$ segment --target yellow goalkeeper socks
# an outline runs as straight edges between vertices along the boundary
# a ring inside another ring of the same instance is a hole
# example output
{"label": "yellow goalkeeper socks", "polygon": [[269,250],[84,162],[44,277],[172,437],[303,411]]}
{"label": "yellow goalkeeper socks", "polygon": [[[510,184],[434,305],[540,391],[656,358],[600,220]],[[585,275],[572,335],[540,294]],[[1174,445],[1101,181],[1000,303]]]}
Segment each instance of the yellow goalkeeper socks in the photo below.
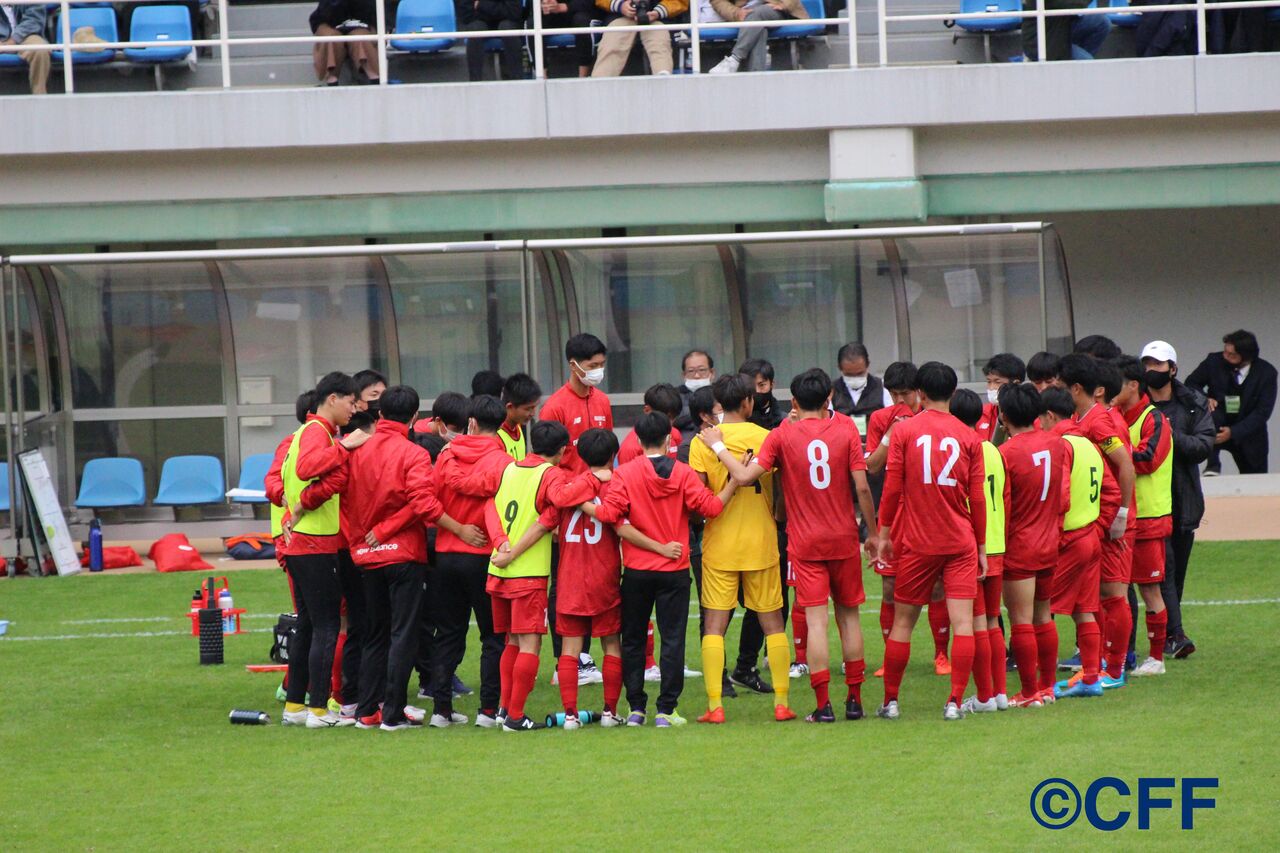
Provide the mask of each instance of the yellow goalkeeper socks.
{"label": "yellow goalkeeper socks", "polygon": [[295,713],[304,710],[306,706],[301,703],[292,703],[286,702],[284,711],[290,713]]}
{"label": "yellow goalkeeper socks", "polygon": [[773,684],[776,705],[788,706],[791,646],[785,633],[776,633],[765,636],[765,647],[769,662],[769,667]]}
{"label": "yellow goalkeeper socks", "polygon": [[711,711],[722,707],[722,687],[725,662],[725,642],[723,636],[711,634],[702,636],[701,651],[704,675],[704,682],[708,698],[708,706]]}

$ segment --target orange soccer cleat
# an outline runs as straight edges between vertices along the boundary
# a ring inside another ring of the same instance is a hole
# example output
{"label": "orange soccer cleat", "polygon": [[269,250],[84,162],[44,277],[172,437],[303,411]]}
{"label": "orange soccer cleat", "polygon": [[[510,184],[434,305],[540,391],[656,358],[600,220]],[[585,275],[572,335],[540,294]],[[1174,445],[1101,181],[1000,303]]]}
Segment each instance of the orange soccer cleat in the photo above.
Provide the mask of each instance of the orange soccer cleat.
{"label": "orange soccer cleat", "polygon": [[936,656],[934,662],[936,676],[949,676],[952,671],[951,665],[945,653],[940,652]]}
{"label": "orange soccer cleat", "polygon": [[797,714],[788,707],[784,705],[775,705],[775,721],[787,721],[797,719]]}
{"label": "orange soccer cleat", "polygon": [[726,722],[724,707],[712,709],[697,718],[697,722],[702,723],[722,724]]}

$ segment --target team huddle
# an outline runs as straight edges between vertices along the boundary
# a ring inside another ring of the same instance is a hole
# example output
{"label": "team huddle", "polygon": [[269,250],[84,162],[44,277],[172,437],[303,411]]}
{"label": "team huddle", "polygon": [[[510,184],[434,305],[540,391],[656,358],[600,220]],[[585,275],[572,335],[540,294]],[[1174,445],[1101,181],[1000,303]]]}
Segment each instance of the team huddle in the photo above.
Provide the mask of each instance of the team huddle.
{"label": "team huddle", "polygon": [[[298,612],[284,692],[286,725],[395,729],[468,723],[452,705],[471,617],[481,637],[478,726],[521,732],[545,727],[526,712],[545,633],[552,632],[563,713],[547,720],[571,730],[594,718],[604,727],[647,725],[647,683],[658,681],[654,725],[680,726],[691,582],[697,584],[706,709],[698,723],[726,723],[725,694],[735,682],[772,695],[776,721],[794,720],[788,681],[807,673],[815,698],[807,722],[833,722],[829,618],[835,613],[846,720],[861,719],[866,666],[859,609],[865,601],[862,553],[881,579],[884,697],[875,714],[897,720],[913,627],[928,606],[938,673],[951,675],[943,719],[1046,704],[1124,686],[1132,620],[1127,594],[1134,583],[1145,605],[1150,654],[1130,675],[1163,675],[1165,539],[1172,533],[1172,429],[1146,393],[1168,383],[1175,358],[1168,344],[1153,341],[1139,358],[1036,354],[1029,367],[1013,354],[997,354],[985,366],[988,400],[962,388],[948,364],[897,362],[870,379],[865,348],[850,344],[839,359],[861,369],[836,381],[817,367],[793,377],[789,413],[772,395],[773,367],[759,358],[716,378],[710,354],[694,349],[682,360],[686,386],[653,385],[633,431],[619,444],[603,382],[608,349],[597,337],[580,333],[565,345],[570,379],[541,405],[538,383],[524,373],[496,381],[490,393],[443,393],[420,421],[418,393],[370,372],[327,375],[298,401],[299,428],[280,442],[267,482],[274,531]],[[725,633],[739,605],[757,622],[773,687],[739,664],[728,678]],[[1080,672],[1058,682],[1056,614],[1074,621]],[[579,684],[602,682],[603,708],[597,715],[579,708]],[[408,680],[416,665],[433,713],[408,705]],[[1012,695],[1006,685],[1007,654],[1013,655],[1021,688]],[[593,638],[604,652],[599,672],[586,652]],[[796,663],[786,632],[789,588]],[[661,648],[654,660],[654,622]]]}

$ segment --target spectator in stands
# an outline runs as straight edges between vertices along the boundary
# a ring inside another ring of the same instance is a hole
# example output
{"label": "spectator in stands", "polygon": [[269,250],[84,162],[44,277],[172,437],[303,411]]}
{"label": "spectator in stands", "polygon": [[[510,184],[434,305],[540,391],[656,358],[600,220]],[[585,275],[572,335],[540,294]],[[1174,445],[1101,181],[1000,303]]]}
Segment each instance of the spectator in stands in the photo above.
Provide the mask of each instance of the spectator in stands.
{"label": "spectator in stands", "polygon": [[1260,359],[1257,339],[1250,331],[1238,330],[1224,336],[1222,352],[1209,354],[1187,378],[1186,384],[1207,394],[1217,431],[1214,450],[1209,458],[1205,476],[1216,476],[1221,472],[1220,453],[1223,449],[1231,454],[1241,474],[1267,473],[1269,444],[1267,423],[1273,412],[1277,397],[1277,370],[1269,362]]}
{"label": "spectator in stands", "polygon": [[[809,17],[800,0],[768,0],[764,4],[754,0],[700,0],[700,21],[730,22],[774,21]],[[767,69],[768,59],[768,28],[748,28],[739,30],[731,53],[710,70],[710,74],[729,74],[740,70],[753,71],[763,71]]]}
{"label": "spectator in stands", "polygon": [[[1046,48],[1046,60],[1051,61],[1093,59],[1110,32],[1111,24],[1106,14],[1051,17],[1045,18]],[[1025,61],[1038,61],[1037,27],[1035,18],[1024,18],[1021,29]],[[1089,0],[1045,0],[1045,9],[1061,9],[1084,8],[1089,5]],[[1036,7],[1035,0],[1023,0],[1023,10],[1034,11]]]}
{"label": "spectator in stands", "polygon": [[[605,31],[598,45],[596,60],[592,73],[593,77],[620,77],[635,43],[637,32]],[[639,34],[649,60],[651,73],[655,75],[670,75],[674,67],[670,33],[665,30],[654,29]],[[636,8],[632,0],[595,0],[596,7],[607,13],[605,17],[608,27],[636,25]],[[688,11],[688,0],[664,0],[653,4],[641,24],[663,22],[682,15]]]}
{"label": "spectator in stands", "polygon": [[[455,0],[455,8],[460,31],[523,30],[524,10],[521,0]],[[501,38],[501,79],[516,80],[524,78],[522,54],[522,41],[519,37]],[[487,38],[468,38],[466,48],[469,79],[473,82],[483,81]]]}
{"label": "spectator in stands", "polygon": [[[40,5],[15,6],[4,4],[0,6],[0,43],[8,45],[34,45],[48,43],[42,36],[46,23],[46,8]],[[32,94],[46,94],[51,58],[49,51],[22,51],[17,54],[29,66],[28,77]]]}
{"label": "spectator in stands", "polygon": [[[349,58],[352,63],[352,77],[359,84],[377,84],[380,78],[377,43],[373,41],[359,42],[327,42],[314,45],[313,54],[317,78],[326,86],[338,86],[342,67]],[[349,35],[368,35],[376,30],[377,14],[375,0],[321,0],[309,18],[313,34],[320,36]]]}
{"label": "spectator in stands", "polygon": [[[543,26],[550,28],[589,27],[596,16],[595,7],[591,0],[570,0],[564,3],[557,0],[541,0]],[[593,60],[593,47],[590,34],[579,34],[574,36],[576,54],[578,62],[578,77],[589,77]]]}

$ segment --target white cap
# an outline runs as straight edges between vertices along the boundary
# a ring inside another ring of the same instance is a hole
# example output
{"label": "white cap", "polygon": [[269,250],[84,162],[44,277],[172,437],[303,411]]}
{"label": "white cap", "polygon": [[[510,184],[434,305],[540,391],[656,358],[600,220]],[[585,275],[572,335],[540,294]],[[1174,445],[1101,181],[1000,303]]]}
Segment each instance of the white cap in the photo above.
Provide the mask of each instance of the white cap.
{"label": "white cap", "polygon": [[1161,340],[1157,340],[1149,343],[1144,347],[1141,353],[1141,359],[1151,358],[1157,361],[1170,362],[1177,363],[1177,353],[1173,346],[1166,342]]}

